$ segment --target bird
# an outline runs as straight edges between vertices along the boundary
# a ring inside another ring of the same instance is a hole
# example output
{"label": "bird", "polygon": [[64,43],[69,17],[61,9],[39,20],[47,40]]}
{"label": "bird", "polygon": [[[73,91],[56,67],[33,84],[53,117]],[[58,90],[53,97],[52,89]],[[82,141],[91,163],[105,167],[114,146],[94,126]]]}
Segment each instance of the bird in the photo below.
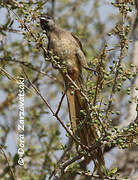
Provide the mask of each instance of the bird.
{"label": "bird", "polygon": [[[41,27],[46,33],[48,40],[48,51],[50,51],[59,58],[61,62],[65,62],[68,75],[72,79],[79,89],[82,89],[84,85],[83,74],[83,69],[88,69],[89,67],[86,60],[82,46],[82,45],[78,37],[73,33],[59,27],[51,17],[45,14],[44,14],[40,16],[40,23]],[[70,119],[74,135],[75,135],[79,138],[81,143],[86,146],[91,146],[95,141],[98,137],[98,134],[94,125],[90,125],[88,122],[91,120],[90,116],[88,112],[88,104],[86,100],[78,89],[73,88],[71,83],[69,79],[61,72],[66,88],[67,89],[66,94],[68,102],[69,111]],[[100,165],[100,167],[105,165],[104,157],[101,148],[97,148],[97,151],[92,153],[92,160],[96,159],[96,160]]]}

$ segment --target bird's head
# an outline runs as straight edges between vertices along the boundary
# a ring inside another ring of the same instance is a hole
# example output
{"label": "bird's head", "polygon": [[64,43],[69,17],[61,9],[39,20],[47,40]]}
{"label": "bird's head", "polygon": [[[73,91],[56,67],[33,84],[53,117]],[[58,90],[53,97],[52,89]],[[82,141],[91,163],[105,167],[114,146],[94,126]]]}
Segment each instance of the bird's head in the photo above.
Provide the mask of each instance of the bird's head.
{"label": "bird's head", "polygon": [[49,16],[47,15],[43,15],[40,17],[40,21],[41,27],[42,29],[48,31],[46,30],[50,30],[54,29],[55,25],[55,24],[54,20]]}

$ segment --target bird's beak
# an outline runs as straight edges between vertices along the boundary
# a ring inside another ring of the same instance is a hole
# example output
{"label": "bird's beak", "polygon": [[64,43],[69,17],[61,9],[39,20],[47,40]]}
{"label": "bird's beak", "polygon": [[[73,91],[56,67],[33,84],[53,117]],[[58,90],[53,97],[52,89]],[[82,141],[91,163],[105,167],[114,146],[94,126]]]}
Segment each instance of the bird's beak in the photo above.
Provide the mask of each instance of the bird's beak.
{"label": "bird's beak", "polygon": [[40,18],[41,23],[42,22],[48,23],[48,19],[46,17],[42,16]]}
{"label": "bird's beak", "polygon": [[48,20],[44,17],[40,17],[40,22],[46,22],[47,24]]}

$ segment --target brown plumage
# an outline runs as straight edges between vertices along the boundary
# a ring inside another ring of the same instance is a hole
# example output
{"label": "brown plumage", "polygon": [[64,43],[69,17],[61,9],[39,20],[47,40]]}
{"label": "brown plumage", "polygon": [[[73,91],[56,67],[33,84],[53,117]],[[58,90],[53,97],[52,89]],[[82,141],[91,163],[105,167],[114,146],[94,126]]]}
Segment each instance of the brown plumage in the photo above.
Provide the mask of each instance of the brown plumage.
{"label": "brown plumage", "polygon": [[[43,15],[40,19],[41,26],[43,30],[46,30],[46,32],[48,39],[48,49],[52,51],[54,55],[58,56],[59,57],[61,61],[65,61],[68,74],[80,89],[83,85],[82,78],[82,68],[88,68],[88,66],[83,52],[81,43],[77,37],[73,34],[69,32],[58,27],[50,17]],[[78,136],[80,139],[81,143],[87,146],[91,146],[95,141],[95,140],[98,136],[95,127],[91,125],[88,125],[87,121],[90,121],[90,117],[87,113],[88,108],[86,100],[83,97],[80,92],[74,89],[74,93],[72,93],[72,89],[70,81],[65,77],[63,73],[62,73],[67,91],[66,95],[67,95],[69,110],[70,118],[74,134]],[[101,149],[99,148],[96,152],[96,156],[95,153],[92,153],[92,158],[90,159],[97,159],[97,162],[98,160],[100,166],[104,165],[104,160]],[[80,110],[84,110],[86,113],[86,117],[83,116],[80,112]]]}

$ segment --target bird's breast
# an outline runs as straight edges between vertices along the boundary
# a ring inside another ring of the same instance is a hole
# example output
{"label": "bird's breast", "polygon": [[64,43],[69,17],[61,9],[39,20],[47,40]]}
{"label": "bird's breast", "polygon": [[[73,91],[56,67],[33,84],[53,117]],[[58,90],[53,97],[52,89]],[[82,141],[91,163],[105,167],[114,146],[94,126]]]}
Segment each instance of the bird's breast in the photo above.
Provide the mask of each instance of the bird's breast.
{"label": "bird's breast", "polygon": [[50,49],[53,50],[53,53],[58,56],[58,57],[62,59],[66,57],[67,58],[69,58],[74,55],[75,57],[75,44],[72,39],[73,38],[68,36],[70,35],[62,33],[61,32],[60,36],[56,34],[52,33],[54,34],[51,34],[49,45]]}
{"label": "bird's breast", "polygon": [[49,40],[49,48],[53,51],[54,55],[58,56],[59,57],[61,61],[65,61],[66,63],[67,69],[69,74],[72,78],[74,80],[78,78],[80,74],[81,70],[80,65],[79,66],[78,61],[76,55],[76,45],[72,38],[72,36],[69,37],[69,36],[62,34],[60,37],[56,35],[52,35],[52,36]]}

